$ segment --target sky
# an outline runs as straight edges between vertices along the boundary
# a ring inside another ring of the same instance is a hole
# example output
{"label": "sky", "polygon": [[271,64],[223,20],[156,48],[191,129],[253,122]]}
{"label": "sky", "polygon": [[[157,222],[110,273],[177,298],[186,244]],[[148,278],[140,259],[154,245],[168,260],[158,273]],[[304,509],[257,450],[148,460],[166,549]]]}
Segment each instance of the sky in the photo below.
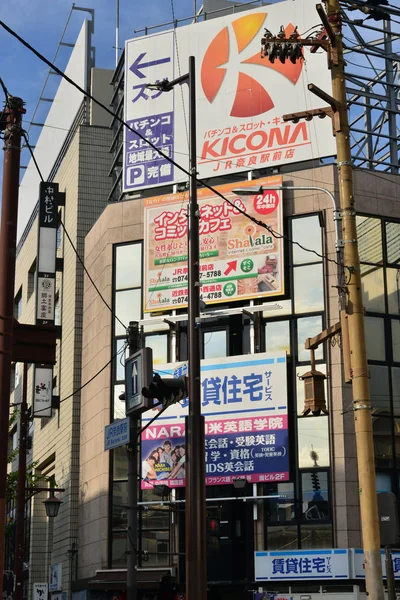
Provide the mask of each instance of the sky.
{"label": "sky", "polygon": [[[0,19],[27,41],[47,58],[52,61],[72,7],[72,0],[5,0],[1,3]],[[26,114],[24,118],[24,128],[27,129],[44,84],[49,68],[6,31],[0,27],[0,75],[11,95],[21,97],[26,103]],[[95,9],[95,30],[93,40],[96,51],[96,67],[111,69],[115,67],[115,42],[116,0],[77,0],[76,6]],[[154,0],[150,3],[136,0],[120,0],[120,47],[124,41],[135,36],[133,31],[173,20],[171,0]],[[73,10],[64,41],[74,44],[85,17],[90,17],[89,13]],[[172,0],[175,19],[193,16],[195,0]],[[61,47],[55,65],[64,70],[71,52],[71,48]],[[52,76],[49,81],[45,96],[53,97],[60,78]],[[44,122],[45,114],[38,111],[34,121]],[[27,164],[29,156],[24,151],[22,157],[21,164]],[[3,159],[1,155],[0,164],[0,186],[2,181],[2,165]],[[30,132],[31,142],[34,142],[35,134],[38,129]],[[41,103],[43,112],[48,106]],[[196,5],[199,9],[201,2],[197,0]],[[0,97],[1,106],[4,100]]]}

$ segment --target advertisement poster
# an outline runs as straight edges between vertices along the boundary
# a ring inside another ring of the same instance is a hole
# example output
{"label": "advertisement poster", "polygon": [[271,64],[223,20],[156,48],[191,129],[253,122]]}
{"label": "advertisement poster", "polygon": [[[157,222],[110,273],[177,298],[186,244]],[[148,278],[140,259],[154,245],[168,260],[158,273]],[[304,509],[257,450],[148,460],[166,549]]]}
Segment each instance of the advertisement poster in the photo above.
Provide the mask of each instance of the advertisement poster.
{"label": "advertisement poster", "polygon": [[[205,417],[206,485],[230,484],[237,478],[246,478],[248,482],[285,481],[289,478],[286,353],[280,352],[202,360],[201,365],[202,413]],[[188,410],[188,398],[169,407],[156,421],[144,430],[142,437],[142,489],[151,489],[157,482],[171,487],[185,487],[185,465],[186,459],[185,420]],[[161,377],[179,377],[188,373],[186,362],[156,366]],[[143,426],[154,416],[155,409],[147,412],[142,420]]]}
{"label": "advertisement poster", "polygon": [[[301,38],[315,26],[315,3],[311,0],[288,1],[181,27],[128,40],[125,46],[125,94],[124,117],[133,131],[125,128],[124,151],[123,190],[130,191],[187,181],[189,177],[169,162],[169,157],[188,169],[188,85],[178,85],[169,93],[149,88],[148,84],[166,79],[170,81],[188,72],[188,56],[194,56],[196,63],[196,112],[198,171],[200,179],[315,159],[336,154],[330,118],[295,123],[282,121],[283,115],[328,106],[308,90],[308,83],[317,83],[322,89],[331,90],[331,85],[325,52],[310,55],[310,47],[303,48],[303,58],[296,62],[276,60],[272,63],[259,55],[265,27],[276,35],[283,24],[288,37],[296,28]],[[162,157],[154,147],[162,151]]]}
{"label": "advertisement poster", "polygon": [[[223,302],[280,295],[284,293],[283,252],[283,217],[282,194],[280,190],[266,190],[262,193],[247,196],[234,194],[233,189],[251,187],[282,187],[282,177],[276,176],[235,184],[217,186],[217,190],[231,201],[233,206],[208,190],[200,189],[198,193],[200,212],[200,266],[201,298],[207,305]],[[153,312],[186,307],[188,302],[187,207],[187,196],[182,193],[145,199],[145,281],[144,312]],[[270,230],[255,224],[239,211],[235,206],[266,224]]]}
{"label": "advertisement poster", "polygon": [[317,549],[319,550],[271,551],[259,551],[255,552],[255,577],[256,581],[280,580],[319,580],[350,579],[350,550],[346,549]]}

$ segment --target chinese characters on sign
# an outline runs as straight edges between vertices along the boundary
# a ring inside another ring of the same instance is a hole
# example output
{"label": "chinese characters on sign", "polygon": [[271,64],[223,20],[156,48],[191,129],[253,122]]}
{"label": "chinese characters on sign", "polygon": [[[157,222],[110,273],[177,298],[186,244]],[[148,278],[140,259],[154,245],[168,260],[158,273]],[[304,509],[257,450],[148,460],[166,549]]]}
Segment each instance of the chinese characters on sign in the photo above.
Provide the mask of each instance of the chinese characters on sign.
{"label": "chinese characters on sign", "polygon": [[317,580],[338,579],[348,579],[350,576],[350,554],[348,550],[344,549],[328,549],[324,550],[314,550],[255,552],[255,577],[256,581],[279,580],[313,579]]}
{"label": "chinese characters on sign", "polygon": [[51,417],[52,413],[52,405],[53,377],[53,371],[52,367],[39,367],[35,365],[34,380],[33,403],[33,416],[38,418]]}
{"label": "chinese characters on sign", "polygon": [[[201,298],[206,304],[278,295],[284,293],[283,280],[282,206],[281,192],[277,190],[267,190],[263,193],[239,197],[233,193],[234,183],[217,187],[218,191],[231,200],[232,205],[205,189],[198,191],[200,212],[199,230],[200,236],[200,256]],[[187,247],[187,222],[186,195],[173,194],[145,199],[145,269],[146,277],[144,310],[148,312],[187,307],[188,290]],[[239,187],[278,187],[282,185],[282,178],[277,176],[243,183]],[[240,210],[263,221],[274,233],[253,223]]]}
{"label": "chinese characters on sign", "polygon": [[[313,12],[315,8],[311,0],[296,0],[295,4],[288,1],[214,19],[164,32],[128,40],[125,47],[125,95],[124,118],[130,124],[148,120],[149,124],[139,131],[148,139],[154,139],[157,148],[163,149],[162,137],[150,125],[150,121],[168,113],[171,117],[170,141],[174,160],[187,168],[188,143],[187,86],[176,86],[169,93],[147,88],[148,84],[166,79],[170,81],[188,70],[187,56],[194,56],[196,61],[197,143],[198,171],[200,179],[305,161],[335,154],[335,144],[329,120],[316,119],[297,123],[283,122],[283,115],[321,107],[321,100],[308,91],[308,81],[319,81],[319,85],[329,88],[330,82],[323,55],[314,55],[312,61],[307,61],[309,49],[304,50],[305,61],[279,63],[260,58],[260,32],[265,27],[273,31],[277,22],[284,23],[285,30],[291,33],[297,25],[299,31],[306,31],[313,27]],[[138,145],[134,151],[130,146],[135,134],[126,132],[124,155],[124,192],[162,185],[167,182],[187,182],[187,175],[176,168],[161,177],[161,166],[168,167],[163,158],[155,160],[155,154],[132,156],[132,152],[147,151],[148,147]]]}
{"label": "chinese characters on sign", "polygon": [[[286,374],[286,361],[285,352],[273,355],[261,354],[250,360],[248,356],[242,356],[202,361],[202,410],[205,417],[205,435],[206,485],[230,484],[236,478],[245,478],[250,482],[273,481],[287,481],[289,476]],[[171,406],[157,420],[157,425],[148,426],[142,436],[142,485],[144,489],[152,487],[152,482],[157,480],[171,487],[185,486],[185,432],[184,417],[187,413],[188,402],[187,398],[179,404]],[[165,365],[159,368],[162,374],[167,372],[176,377],[187,374],[187,366],[183,364],[177,366]],[[144,423],[155,415],[143,419]]]}
{"label": "chinese characters on sign", "polygon": [[54,321],[55,284],[56,270],[56,241],[58,221],[58,184],[42,182],[40,185],[39,211],[37,284],[36,324],[53,325]]}
{"label": "chinese characters on sign", "polygon": [[126,418],[115,421],[109,425],[105,427],[104,450],[110,450],[117,447],[128,444],[130,440],[130,433],[129,418]]}

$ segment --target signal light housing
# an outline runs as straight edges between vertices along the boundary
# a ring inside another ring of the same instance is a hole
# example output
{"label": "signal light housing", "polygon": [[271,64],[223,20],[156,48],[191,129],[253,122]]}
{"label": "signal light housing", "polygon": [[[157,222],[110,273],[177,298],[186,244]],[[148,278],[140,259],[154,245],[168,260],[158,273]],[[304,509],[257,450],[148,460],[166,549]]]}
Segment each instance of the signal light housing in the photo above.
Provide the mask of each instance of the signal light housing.
{"label": "signal light housing", "polygon": [[158,399],[162,404],[164,408],[181,400],[188,396],[188,378],[184,376],[176,378],[161,378],[159,374],[154,374],[153,380],[148,387],[142,387],[142,394],[145,398],[154,399]]}

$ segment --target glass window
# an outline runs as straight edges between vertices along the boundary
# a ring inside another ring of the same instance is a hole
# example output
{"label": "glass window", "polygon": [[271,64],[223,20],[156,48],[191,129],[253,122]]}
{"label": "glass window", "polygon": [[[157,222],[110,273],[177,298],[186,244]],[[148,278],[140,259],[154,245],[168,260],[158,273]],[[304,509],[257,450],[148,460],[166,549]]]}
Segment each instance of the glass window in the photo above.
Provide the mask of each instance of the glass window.
{"label": "glass window", "polygon": [[385,416],[380,416],[374,413],[372,417],[373,433],[374,446],[375,462],[377,467],[391,467],[393,464],[392,431],[392,419]]}
{"label": "glass window", "polygon": [[376,312],[385,312],[384,282],[383,275],[383,269],[379,267],[375,267],[370,265],[360,265],[361,274],[362,296],[364,306],[367,311]]}
{"label": "glass window", "polygon": [[[322,254],[321,231],[318,215],[292,219],[292,240],[299,243],[306,248]],[[305,251],[295,244],[293,244],[293,264],[300,264],[320,261],[321,259],[311,252]]]}
{"label": "glass window", "polygon": [[397,459],[397,463],[400,456],[400,419],[395,417],[394,422],[394,434],[395,450],[395,454]]}
{"label": "glass window", "polygon": [[[319,316],[309,317],[299,318],[297,321],[298,353],[298,361],[301,362],[310,360],[310,351],[305,349],[304,346],[306,339],[313,337],[322,331],[322,318]],[[315,359],[319,360],[323,358],[323,345],[321,344],[315,352]]]}
{"label": "glass window", "polygon": [[128,482],[119,482],[113,484],[112,511],[112,527],[118,529],[124,529],[127,525],[127,516],[128,494]]}
{"label": "glass window", "polygon": [[170,561],[169,548],[169,531],[142,531],[141,544],[142,542],[142,551],[148,552],[148,560],[146,563],[146,567],[151,566],[162,566],[169,565]]}
{"label": "glass window", "polygon": [[400,223],[388,222],[384,225],[386,225],[386,238],[387,260],[390,263],[400,263]]}
{"label": "glass window", "polygon": [[384,320],[380,318],[370,317],[365,317],[365,328],[366,342],[367,356],[368,360],[385,361],[386,357],[384,326]]}
{"label": "glass window", "polygon": [[22,287],[21,287],[18,292],[14,299],[14,318],[18,319],[21,315],[22,311]]}
{"label": "glass window", "polygon": [[115,282],[116,290],[121,289],[125,289],[133,287],[140,287],[142,280],[142,248],[141,243],[116,246],[116,266],[115,270],[116,276]]}
{"label": "glass window", "polygon": [[267,310],[263,311],[263,317],[267,319],[274,317],[280,317],[286,315],[291,315],[292,309],[291,300],[282,300],[277,297],[276,301],[269,303],[270,307],[277,305],[281,308]]}
{"label": "glass window", "polygon": [[[168,529],[170,521],[170,511],[168,507],[159,505],[148,505],[147,507],[145,506],[142,512],[142,529],[148,530],[161,529]],[[158,496],[157,498],[159,501],[160,499]]]}
{"label": "glass window", "polygon": [[153,364],[164,364],[168,362],[168,334],[161,334],[159,335],[153,335],[145,337],[145,346],[151,348],[153,351]]}
{"label": "glass window", "polygon": [[400,416],[400,368],[396,367],[391,367],[392,387],[392,391],[393,413],[396,416]]}
{"label": "glass window", "polygon": [[330,462],[329,451],[328,416],[325,416],[297,418],[298,432],[298,452],[299,468],[322,467],[329,466]]}
{"label": "glass window", "polygon": [[298,267],[293,270],[294,284],[294,304],[296,313],[322,311],[324,307],[323,278],[323,272],[322,263],[313,265]]}
{"label": "glass window", "polygon": [[59,225],[58,225],[56,233],[56,247],[57,251],[60,247],[62,242],[62,228],[61,224]]}
{"label": "glass window", "polygon": [[[300,415],[304,412],[305,393],[305,385],[304,381],[299,377],[311,369],[311,365],[306,366],[300,366],[296,367],[296,385],[297,407],[297,414]],[[326,364],[316,364],[316,370],[326,374]],[[327,380],[325,380],[325,398],[327,407],[328,407],[327,384]]]}
{"label": "glass window", "polygon": [[381,220],[375,218],[358,216],[356,217],[357,225],[357,229],[358,245],[360,261],[377,264],[382,263],[382,241]]}
{"label": "glass window", "polygon": [[278,484],[266,484],[265,494],[271,497],[265,500],[266,516],[267,523],[289,521],[295,519],[295,502],[294,487],[293,483],[282,483]]}
{"label": "glass window", "polygon": [[307,524],[301,526],[301,548],[304,549],[331,548],[333,543],[332,536],[332,525],[312,525]]}
{"label": "glass window", "polygon": [[267,322],[265,326],[265,350],[268,352],[285,351],[290,355],[290,334],[289,321],[276,321],[274,322]]}
{"label": "glass window", "polygon": [[393,314],[400,315],[400,269],[395,269],[387,268],[386,271],[387,288],[388,302],[388,309],[389,313]]}
{"label": "glass window", "polygon": [[36,287],[36,259],[35,259],[30,268],[28,274],[28,300],[31,296],[35,291]]}
{"label": "glass window", "polygon": [[227,356],[227,330],[219,330],[215,331],[208,331],[203,332],[203,354],[205,359],[218,358]]}
{"label": "glass window", "polygon": [[369,365],[370,381],[370,395],[372,407],[380,412],[388,413],[390,409],[389,380],[388,367],[376,365]]}
{"label": "glass window", "polygon": [[56,325],[60,325],[60,300],[58,294],[56,295],[54,306],[54,324]]}
{"label": "glass window", "polygon": [[127,553],[126,555],[127,547],[127,535],[126,531],[124,532],[112,532],[112,567],[115,568],[119,567],[122,568],[126,568],[127,562]]}
{"label": "glass window", "polygon": [[392,341],[392,345],[393,361],[396,362],[400,362],[400,321],[392,319],[391,322]]}
{"label": "glass window", "polygon": [[128,469],[127,453],[126,446],[121,446],[112,450],[113,454],[113,478],[118,480],[119,479],[127,479]]}
{"label": "glass window", "polygon": [[127,346],[125,352],[123,352],[123,349],[126,345],[126,339],[116,339],[116,350],[115,365],[116,381],[125,381],[125,360],[129,355],[129,349]]}
{"label": "glass window", "polygon": [[297,549],[298,547],[298,543],[297,526],[268,526],[267,533],[267,546],[268,550],[278,550],[282,549],[286,550]]}
{"label": "glass window", "polygon": [[[127,327],[130,321],[141,320],[141,289],[133,289],[124,291],[116,292],[115,297],[115,314]],[[115,335],[124,335],[125,331],[120,322],[115,319]]]}
{"label": "glass window", "polygon": [[119,397],[125,390],[125,384],[119,384],[114,386],[114,419],[120,419],[125,418],[125,400],[120,400]]}
{"label": "glass window", "polygon": [[388,473],[383,473],[377,472],[376,475],[376,488],[378,493],[385,492],[391,492],[392,490],[391,475]]}
{"label": "glass window", "polygon": [[302,473],[302,516],[305,521],[310,521],[329,520],[329,513],[328,476],[326,472],[313,471],[312,473]]}

